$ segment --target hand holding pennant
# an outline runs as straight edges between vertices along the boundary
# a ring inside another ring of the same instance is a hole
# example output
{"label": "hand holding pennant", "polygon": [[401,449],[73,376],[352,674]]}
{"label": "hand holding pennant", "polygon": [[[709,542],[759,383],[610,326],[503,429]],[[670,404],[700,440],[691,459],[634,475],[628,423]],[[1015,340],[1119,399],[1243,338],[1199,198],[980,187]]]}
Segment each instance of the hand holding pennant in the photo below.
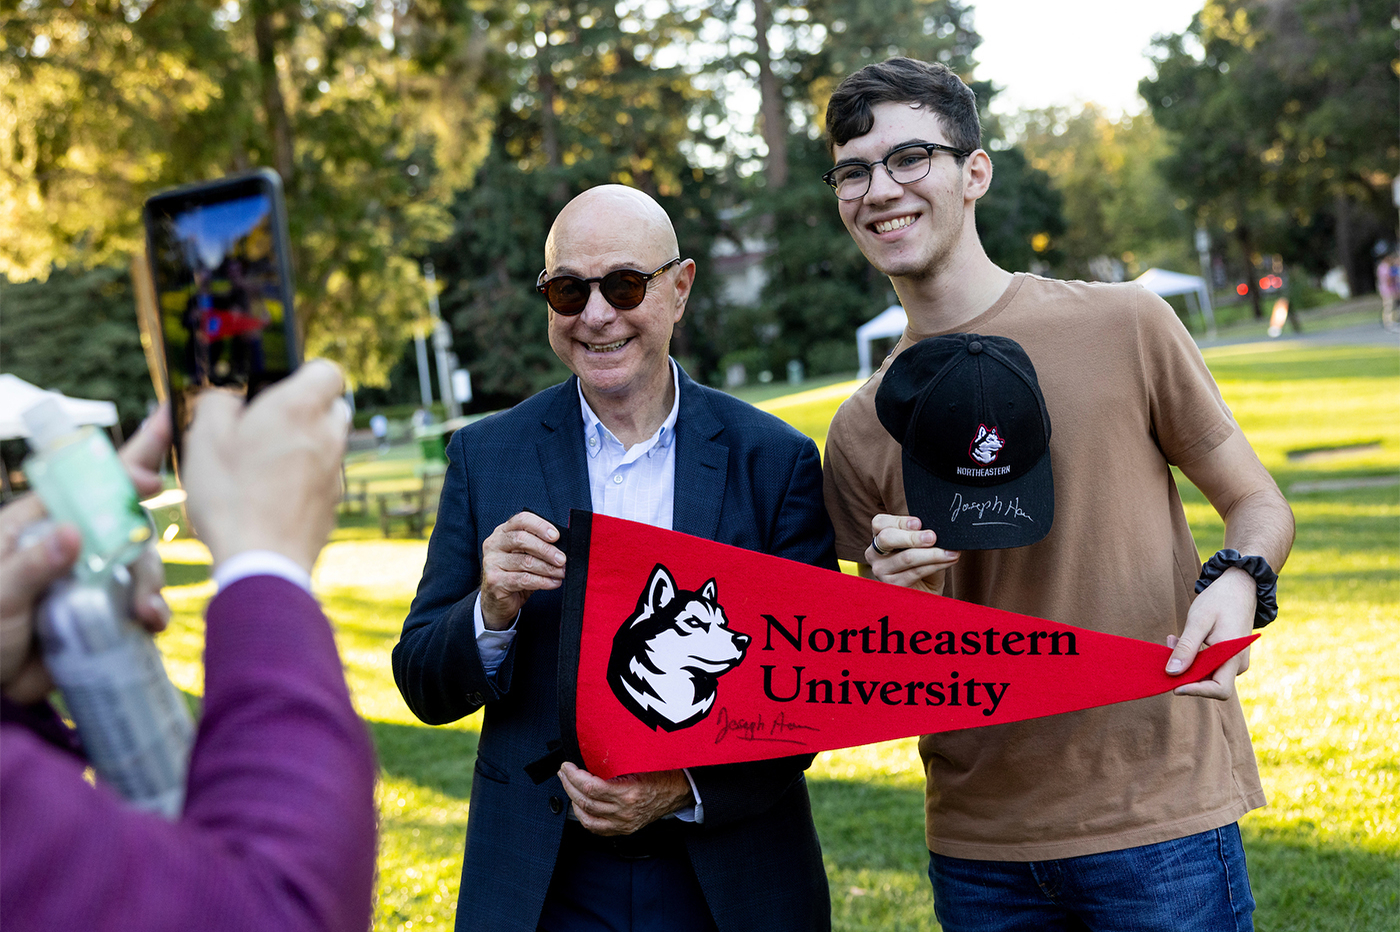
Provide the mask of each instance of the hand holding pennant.
{"label": "hand holding pennant", "polygon": [[1171,652],[1167,647],[884,584],[617,518],[572,511],[558,670],[565,753],[602,778],[631,773],[764,759],[1045,716],[1161,694],[1207,677],[1258,636],[1239,638],[1205,648],[1184,675],[1169,677],[1163,669]]}

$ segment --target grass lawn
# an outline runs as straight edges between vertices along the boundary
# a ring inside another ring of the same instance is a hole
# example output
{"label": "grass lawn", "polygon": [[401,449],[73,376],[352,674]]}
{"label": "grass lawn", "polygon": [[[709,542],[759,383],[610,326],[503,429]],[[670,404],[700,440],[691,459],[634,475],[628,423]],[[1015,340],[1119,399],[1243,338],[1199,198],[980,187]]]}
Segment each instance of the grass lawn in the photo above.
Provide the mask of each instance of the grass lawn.
{"label": "grass lawn", "polygon": [[[1393,349],[1251,344],[1209,350],[1206,357],[1237,417],[1291,501],[1298,519],[1298,540],[1280,583],[1280,618],[1253,649],[1251,670],[1239,683],[1270,805],[1243,820],[1261,932],[1353,932],[1395,930],[1400,906],[1400,626],[1400,358]],[[422,540],[382,539],[373,516],[346,516],[316,569],[315,584],[333,622],[355,700],[374,734],[380,757],[381,844],[375,929],[385,932],[452,927],[479,717],[436,729],[420,725],[405,708],[393,683],[388,659],[421,571],[426,548]],[[922,835],[922,779],[913,739],[821,754],[808,775],[840,930],[935,930]],[[206,551],[196,542],[178,539],[163,545],[176,621],[162,640],[177,685],[200,694],[201,608],[212,592]],[[822,442],[831,414],[855,383],[846,382],[760,403]],[[414,458],[361,454],[349,474],[371,480],[371,493],[412,482]],[[1200,495],[1183,483],[1189,516],[1203,558],[1219,547],[1221,523]]]}

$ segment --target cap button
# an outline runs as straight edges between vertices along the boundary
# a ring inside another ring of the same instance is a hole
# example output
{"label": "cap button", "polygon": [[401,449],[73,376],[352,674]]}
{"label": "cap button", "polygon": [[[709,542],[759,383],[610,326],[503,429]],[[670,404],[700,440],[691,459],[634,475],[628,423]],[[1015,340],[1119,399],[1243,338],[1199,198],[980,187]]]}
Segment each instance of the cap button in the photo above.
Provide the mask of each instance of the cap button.
{"label": "cap button", "polygon": [[980,341],[972,341],[967,346],[967,351],[971,354],[978,354],[982,351],[983,347]]}

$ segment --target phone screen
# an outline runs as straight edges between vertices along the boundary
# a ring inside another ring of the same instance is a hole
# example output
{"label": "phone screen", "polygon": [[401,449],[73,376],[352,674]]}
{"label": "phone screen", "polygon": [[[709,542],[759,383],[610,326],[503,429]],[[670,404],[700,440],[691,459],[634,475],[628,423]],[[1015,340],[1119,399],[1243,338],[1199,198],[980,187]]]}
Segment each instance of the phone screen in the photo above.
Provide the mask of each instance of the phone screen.
{"label": "phone screen", "polygon": [[171,403],[177,443],[192,416],[193,399],[202,391],[213,388],[249,396],[290,373],[299,361],[292,305],[293,286],[287,252],[286,222],[278,177],[269,171],[181,188],[149,199],[145,216],[160,335],[164,351],[164,384]]}

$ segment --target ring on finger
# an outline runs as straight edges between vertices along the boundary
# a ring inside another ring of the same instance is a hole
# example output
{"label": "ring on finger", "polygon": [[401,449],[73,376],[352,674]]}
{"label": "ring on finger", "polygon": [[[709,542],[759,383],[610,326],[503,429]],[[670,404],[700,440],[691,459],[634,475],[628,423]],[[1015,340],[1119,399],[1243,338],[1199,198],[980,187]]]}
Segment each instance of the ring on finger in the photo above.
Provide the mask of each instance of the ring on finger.
{"label": "ring on finger", "polygon": [[878,555],[883,556],[889,556],[893,551],[889,551],[882,549],[878,542],[878,533],[872,537],[871,546]]}

